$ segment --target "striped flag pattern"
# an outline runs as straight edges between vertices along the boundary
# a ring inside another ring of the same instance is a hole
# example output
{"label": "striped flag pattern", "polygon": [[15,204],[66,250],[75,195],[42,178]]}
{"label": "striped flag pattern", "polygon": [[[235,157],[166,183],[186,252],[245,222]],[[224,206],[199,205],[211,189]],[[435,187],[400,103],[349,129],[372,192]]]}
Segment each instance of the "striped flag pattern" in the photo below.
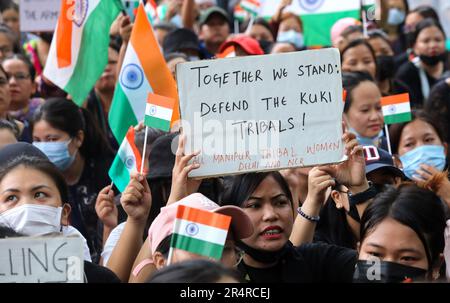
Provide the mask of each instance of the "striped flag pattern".
{"label": "striped flag pattern", "polygon": [[108,173],[111,179],[119,190],[122,192],[124,191],[130,180],[131,173],[136,173],[140,172],[141,163],[142,159],[138,149],[135,144],[135,131],[133,127],[130,127],[121,145]]}
{"label": "striped flag pattern", "polygon": [[109,33],[111,25],[123,8],[122,3],[118,0],[103,1],[99,0],[79,0],[77,1],[61,1],[60,15],[57,24],[44,71],[44,76],[56,85],[68,93],[78,105],[82,104],[106,67],[108,59]]}
{"label": "striped flag pattern", "polygon": [[217,259],[221,258],[231,220],[232,217],[182,205],[178,205],[171,242],[171,247],[187,251],[200,255]]}
{"label": "striped flag pattern", "polygon": [[179,119],[178,96],[176,85],[171,73],[166,64],[155,37],[149,20],[144,8],[143,3],[140,3],[133,29],[116,87],[109,115],[109,123],[112,131],[116,139],[120,142],[124,138],[129,126],[133,126],[144,120],[147,97],[149,93],[154,93],[175,99],[174,112],[172,118],[172,123]]}
{"label": "striped flag pattern", "polygon": [[390,124],[401,123],[411,121],[412,118],[411,111],[409,93],[404,93],[406,94],[402,94],[385,97],[381,99],[382,110],[385,124],[389,125]]}

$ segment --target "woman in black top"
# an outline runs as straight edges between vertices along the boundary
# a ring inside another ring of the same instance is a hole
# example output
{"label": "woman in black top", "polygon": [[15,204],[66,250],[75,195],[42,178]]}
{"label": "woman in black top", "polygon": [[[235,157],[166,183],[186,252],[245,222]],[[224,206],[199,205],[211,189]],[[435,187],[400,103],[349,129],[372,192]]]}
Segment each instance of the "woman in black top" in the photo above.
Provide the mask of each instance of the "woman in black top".
{"label": "woman in black top", "polygon": [[431,89],[437,82],[448,68],[448,63],[446,59],[447,55],[445,48],[445,34],[440,24],[432,19],[428,18],[417,24],[414,35],[414,40],[413,49],[416,56],[412,62],[407,62],[400,67],[396,76],[397,79],[408,85],[413,107],[424,107],[424,101],[428,98]]}

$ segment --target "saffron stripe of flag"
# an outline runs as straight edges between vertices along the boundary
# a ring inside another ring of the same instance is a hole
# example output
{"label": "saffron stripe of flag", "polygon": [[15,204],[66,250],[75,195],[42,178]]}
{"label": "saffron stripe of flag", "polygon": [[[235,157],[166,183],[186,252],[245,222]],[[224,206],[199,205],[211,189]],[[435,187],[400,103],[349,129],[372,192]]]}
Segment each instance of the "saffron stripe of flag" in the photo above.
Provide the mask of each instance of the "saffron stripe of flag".
{"label": "saffron stripe of flag", "polygon": [[408,93],[403,94],[385,97],[381,99],[382,108],[385,124],[389,125],[390,124],[407,122],[412,119],[409,95]]}
{"label": "saffron stripe of flag", "polygon": [[108,173],[111,179],[119,190],[122,192],[124,191],[130,180],[131,173],[136,173],[140,171],[141,163],[142,159],[138,149],[135,144],[135,131],[133,127],[130,127],[121,145]]}
{"label": "saffron stripe of flag", "polygon": [[81,105],[85,100],[106,67],[108,59],[109,33],[111,25],[123,8],[122,3],[118,0],[103,1],[97,0],[86,0],[82,1],[61,1],[61,9],[56,28],[53,40],[51,44],[44,71],[44,76],[56,85],[71,95],[76,104]]}
{"label": "saffron stripe of flag", "polygon": [[156,128],[166,131],[170,131],[170,124],[173,113],[174,99],[150,93],[147,100],[145,116],[144,124],[149,127]]}
{"label": "saffron stripe of flag", "polygon": [[174,112],[172,116],[171,125],[179,118],[178,99],[178,95],[175,81],[171,73],[166,64],[155,37],[151,25],[144,8],[143,3],[140,3],[133,29],[116,87],[113,100],[109,114],[109,123],[112,131],[117,141],[121,142],[124,137],[129,126],[137,125],[139,121],[144,121],[146,104],[148,93],[154,93],[172,98],[175,100]]}
{"label": "saffron stripe of flag", "polygon": [[236,57],[236,53],[234,45],[230,45],[230,46],[226,48],[223,52],[217,55],[217,58],[225,58]]}
{"label": "saffron stripe of flag", "polygon": [[231,222],[231,217],[224,215],[182,205],[178,205],[171,242],[171,247],[180,249],[204,256],[220,259],[222,255],[223,249],[226,239],[227,232]]}

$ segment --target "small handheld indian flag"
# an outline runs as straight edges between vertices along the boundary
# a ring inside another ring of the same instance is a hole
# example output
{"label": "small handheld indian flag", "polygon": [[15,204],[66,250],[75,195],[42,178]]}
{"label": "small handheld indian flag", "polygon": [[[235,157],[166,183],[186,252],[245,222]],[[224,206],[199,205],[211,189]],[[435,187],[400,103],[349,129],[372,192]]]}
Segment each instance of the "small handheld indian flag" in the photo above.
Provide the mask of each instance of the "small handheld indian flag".
{"label": "small handheld indian flag", "polygon": [[156,128],[165,131],[170,131],[170,124],[172,117],[175,100],[172,98],[161,96],[149,92],[146,107],[144,124],[148,127]]}
{"label": "small handheld indian flag", "polygon": [[382,108],[385,124],[389,125],[390,124],[401,123],[410,121],[412,119],[409,94],[407,93],[403,94],[395,95],[382,98],[381,101]]}
{"label": "small handheld indian flag", "polygon": [[258,15],[260,10],[261,4],[259,0],[242,0],[240,3],[241,8],[253,15],[256,16]]}
{"label": "small handheld indian flag", "polygon": [[130,180],[130,176],[132,172],[136,173],[140,171],[141,165],[141,156],[135,144],[135,131],[133,127],[130,127],[122,143],[114,160],[108,173],[111,179],[118,189],[122,192],[124,191]]}
{"label": "small handheld indian flag", "polygon": [[[216,259],[221,258],[231,220],[230,216],[190,207],[183,205],[178,205],[171,241],[171,249],[176,248],[200,255]],[[169,255],[169,263],[171,257]]]}

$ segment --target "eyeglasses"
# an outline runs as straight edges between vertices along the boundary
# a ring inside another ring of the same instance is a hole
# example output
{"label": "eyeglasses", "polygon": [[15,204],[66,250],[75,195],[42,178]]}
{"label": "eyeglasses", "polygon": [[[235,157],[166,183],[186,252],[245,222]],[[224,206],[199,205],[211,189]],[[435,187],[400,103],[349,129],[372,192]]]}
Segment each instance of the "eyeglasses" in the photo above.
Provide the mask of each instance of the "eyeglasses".
{"label": "eyeglasses", "polygon": [[17,81],[22,81],[26,80],[30,78],[30,77],[29,73],[28,75],[23,73],[18,73],[16,74],[8,74],[8,77],[9,81],[13,78]]}
{"label": "eyeglasses", "polygon": [[0,86],[4,86],[8,84],[9,83],[8,79],[4,77],[0,77]]}

